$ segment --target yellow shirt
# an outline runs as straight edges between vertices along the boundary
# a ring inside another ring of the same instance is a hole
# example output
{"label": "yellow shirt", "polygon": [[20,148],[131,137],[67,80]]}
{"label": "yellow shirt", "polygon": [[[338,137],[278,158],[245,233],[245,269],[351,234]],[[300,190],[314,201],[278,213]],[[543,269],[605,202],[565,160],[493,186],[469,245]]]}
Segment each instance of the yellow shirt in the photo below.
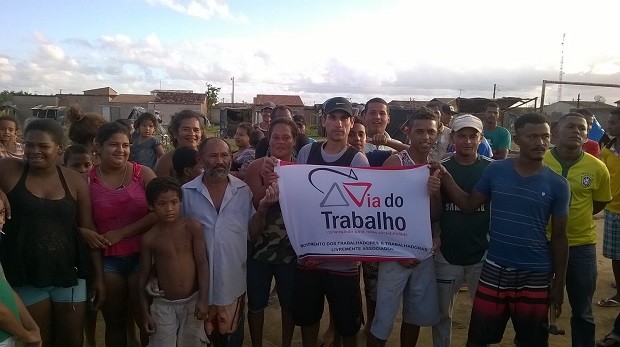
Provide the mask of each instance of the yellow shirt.
{"label": "yellow shirt", "polygon": [[[567,232],[569,246],[577,246],[591,244],[595,244],[597,239],[595,228],[595,223],[592,216],[593,210],[593,201],[599,201],[603,202],[611,200],[610,183],[610,174],[603,162],[588,153],[583,152],[580,158],[572,165],[563,165],[557,156],[555,149],[551,149],[546,153],[543,161],[547,165],[555,172],[566,178],[569,182],[571,190],[571,196],[568,219]],[[547,231],[548,239],[550,236],[550,226],[548,226]]]}
{"label": "yellow shirt", "polygon": [[603,148],[601,154],[601,159],[605,164],[610,174],[611,179],[610,183],[611,189],[612,201],[606,206],[606,210],[616,213],[620,213],[620,154],[613,149]]}

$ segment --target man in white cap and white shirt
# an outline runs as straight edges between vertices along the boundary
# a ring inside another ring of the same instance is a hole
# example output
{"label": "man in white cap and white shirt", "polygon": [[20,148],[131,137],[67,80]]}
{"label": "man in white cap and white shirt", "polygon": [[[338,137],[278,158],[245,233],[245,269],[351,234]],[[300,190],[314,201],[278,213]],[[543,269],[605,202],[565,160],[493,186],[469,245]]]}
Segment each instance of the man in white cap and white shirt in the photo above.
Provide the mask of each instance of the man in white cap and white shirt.
{"label": "man in white cap and white shirt", "polygon": [[[452,319],[452,310],[455,297],[461,286],[466,283],[470,294],[475,293],[488,245],[489,219],[489,206],[488,201],[472,214],[463,213],[452,201],[446,192],[442,190],[442,213],[440,223],[440,230],[441,246],[439,251],[434,255],[440,313],[440,323],[433,327],[433,337],[434,347],[450,347]],[[459,187],[469,193],[483,172],[492,159],[477,154],[477,149],[482,139],[483,125],[481,119],[469,114],[464,114],[453,119],[450,137],[455,149],[454,155],[441,161],[442,165],[448,170]]]}

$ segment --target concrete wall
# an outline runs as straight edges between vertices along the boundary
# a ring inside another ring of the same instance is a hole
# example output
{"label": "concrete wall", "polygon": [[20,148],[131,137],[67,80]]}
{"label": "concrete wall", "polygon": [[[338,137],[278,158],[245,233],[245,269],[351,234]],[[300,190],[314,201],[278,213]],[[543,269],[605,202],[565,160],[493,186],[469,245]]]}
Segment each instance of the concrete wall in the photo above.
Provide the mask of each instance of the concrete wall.
{"label": "concrete wall", "polygon": [[77,105],[85,112],[92,112],[101,114],[102,110],[101,105],[108,105],[110,101],[110,97],[107,96],[89,95],[57,94],[56,96],[58,99],[58,106],[64,106],[68,108],[72,106]]}
{"label": "concrete wall", "polygon": [[[102,105],[102,109],[110,108],[110,120],[113,121],[120,118],[125,119],[129,116],[134,106],[135,107],[142,107],[149,110],[149,103],[111,103],[108,105]],[[105,117],[105,111],[103,111],[104,117]]]}
{"label": "concrete wall", "polygon": [[148,105],[148,109],[152,110],[155,109],[159,111],[162,118],[163,124],[167,125],[170,124],[171,119],[173,115],[183,110],[187,109],[198,112],[204,113],[203,105],[199,104],[168,104],[153,102]]}
{"label": "concrete wall", "polygon": [[32,116],[31,108],[32,108],[38,105],[47,106],[58,106],[58,100],[56,96],[50,95],[42,96],[44,95],[13,95],[13,104],[17,107],[18,111],[18,119],[22,125],[25,119]]}

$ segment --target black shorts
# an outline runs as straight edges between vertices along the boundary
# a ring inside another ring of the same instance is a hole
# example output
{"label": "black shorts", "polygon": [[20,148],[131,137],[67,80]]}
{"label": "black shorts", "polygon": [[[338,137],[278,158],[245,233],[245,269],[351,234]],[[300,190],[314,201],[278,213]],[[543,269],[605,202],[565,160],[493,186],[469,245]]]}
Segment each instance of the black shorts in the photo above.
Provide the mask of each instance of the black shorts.
{"label": "black shorts", "polygon": [[324,303],[324,298],[327,297],[331,314],[334,320],[335,329],[341,336],[346,337],[354,336],[360,329],[363,319],[359,281],[359,272],[348,274],[336,274],[323,269],[308,269],[297,267],[294,284],[293,317],[295,324],[301,326],[309,326],[318,323],[323,315]]}

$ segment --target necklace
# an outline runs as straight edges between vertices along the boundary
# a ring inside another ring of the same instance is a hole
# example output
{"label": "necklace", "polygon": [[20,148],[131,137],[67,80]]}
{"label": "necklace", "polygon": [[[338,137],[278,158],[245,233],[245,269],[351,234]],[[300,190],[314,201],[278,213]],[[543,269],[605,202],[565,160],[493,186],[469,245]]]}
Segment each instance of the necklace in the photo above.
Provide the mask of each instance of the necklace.
{"label": "necklace", "polygon": [[104,181],[104,176],[101,169],[101,165],[100,164],[98,168],[100,177],[101,177],[101,181],[105,187],[112,190],[117,189],[115,190],[123,189],[125,188],[124,184],[125,176],[126,178],[127,167],[127,163],[125,163],[121,184],[116,188],[112,188],[106,184],[105,179]]}

